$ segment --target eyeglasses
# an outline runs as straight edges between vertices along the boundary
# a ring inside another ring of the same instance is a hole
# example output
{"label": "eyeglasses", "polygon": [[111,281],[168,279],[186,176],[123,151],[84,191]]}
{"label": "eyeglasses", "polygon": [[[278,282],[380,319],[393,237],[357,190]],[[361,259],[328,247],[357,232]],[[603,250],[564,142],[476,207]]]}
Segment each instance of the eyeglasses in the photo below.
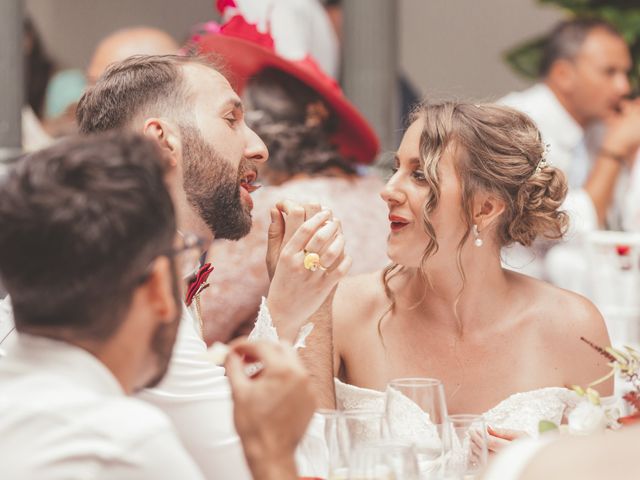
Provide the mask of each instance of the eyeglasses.
{"label": "eyeglasses", "polygon": [[164,256],[174,259],[177,269],[182,279],[189,283],[196,275],[200,267],[201,262],[201,258],[204,254],[205,240],[194,234],[189,233],[185,234],[177,230],[178,238],[178,245],[158,254],[149,264],[145,270],[145,272],[138,280],[137,284],[142,284],[147,281],[150,275],[152,266],[157,257]]}
{"label": "eyeglasses", "polygon": [[177,230],[178,235],[181,240],[181,245],[173,248],[168,256],[172,256],[176,261],[179,271],[183,279],[189,280],[196,275],[202,263],[202,258],[204,254],[205,240],[194,234],[189,233],[185,234]]}

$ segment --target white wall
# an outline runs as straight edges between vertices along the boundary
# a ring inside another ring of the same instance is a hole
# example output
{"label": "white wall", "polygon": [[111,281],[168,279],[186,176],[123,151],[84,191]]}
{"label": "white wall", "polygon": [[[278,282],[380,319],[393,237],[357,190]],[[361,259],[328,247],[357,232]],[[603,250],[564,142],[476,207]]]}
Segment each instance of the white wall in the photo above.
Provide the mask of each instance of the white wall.
{"label": "white wall", "polygon": [[46,43],[51,55],[64,66],[83,68],[87,66],[92,52],[99,40],[115,30],[126,27],[142,25],[159,27],[172,35],[177,41],[182,42],[186,37],[192,25],[215,18],[216,11],[213,0],[25,0],[27,12],[31,14]]}
{"label": "white wall", "polygon": [[400,65],[417,87],[431,99],[451,95],[461,99],[489,100],[498,98],[509,91],[525,87],[530,83],[516,76],[504,61],[502,55],[510,47],[521,41],[545,32],[556,22],[563,17],[562,11],[552,6],[541,7],[535,0],[399,0]]}
{"label": "white wall", "polygon": [[[545,31],[562,16],[561,10],[553,7],[542,7],[534,0],[397,0],[399,5],[400,65],[418,89],[431,97],[455,95],[460,98],[483,99],[496,98],[508,91],[526,86],[527,82],[514,75],[501,57],[505,50],[519,41]],[[180,42],[193,24],[215,17],[214,0],[26,0],[27,7],[41,31],[53,56],[65,66],[84,67],[99,39],[119,28],[134,25],[156,26],[169,32]]]}

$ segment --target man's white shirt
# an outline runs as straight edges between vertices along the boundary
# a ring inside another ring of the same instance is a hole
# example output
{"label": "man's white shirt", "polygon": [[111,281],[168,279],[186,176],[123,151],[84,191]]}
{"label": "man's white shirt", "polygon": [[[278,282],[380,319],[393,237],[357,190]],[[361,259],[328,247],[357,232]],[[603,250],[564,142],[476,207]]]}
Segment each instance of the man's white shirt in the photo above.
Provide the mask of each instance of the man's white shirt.
{"label": "man's white shirt", "polygon": [[573,230],[580,233],[598,228],[597,217],[593,203],[587,193],[582,189],[591,168],[594,154],[600,141],[601,131],[597,126],[585,132],[566,110],[548,86],[543,83],[538,83],[524,91],[511,93],[499,100],[498,103],[517,109],[530,116],[539,128],[544,142],[550,145],[548,156],[551,165],[560,169],[568,176],[569,192],[564,208],[570,211]]}
{"label": "man's white shirt", "polygon": [[[194,321],[188,310],[184,307],[176,342],[167,374],[158,386],[139,393],[136,397],[157,407],[169,417],[184,446],[206,478],[237,480],[248,480],[252,478],[245,459],[241,443],[233,424],[233,405],[228,381],[223,367],[213,365],[206,357],[206,344],[200,336]],[[9,297],[0,302],[0,334],[0,349],[5,350],[6,356],[0,359],[0,368],[11,358],[18,335],[13,330],[13,318]],[[138,478],[124,475],[111,478]],[[31,366],[37,371],[40,366]],[[171,478],[192,478],[182,476]],[[77,369],[86,368],[84,364]],[[47,395],[45,390],[41,395]]]}
{"label": "man's white shirt", "polygon": [[184,308],[173,353],[166,376],[158,386],[141,392],[138,397],[158,407],[170,417],[183,443],[200,467],[206,478],[237,480],[248,480],[252,478],[245,458],[240,439],[235,430],[233,422],[233,405],[230,387],[224,368],[213,364],[207,357],[207,346],[198,332],[199,328],[188,310]]}
{"label": "man's white shirt", "polygon": [[[175,345],[167,373],[160,384],[154,388],[144,390],[136,395],[138,404],[150,403],[150,408],[156,407],[170,419],[183,447],[196,463],[205,478],[220,480],[251,480],[252,476],[248,467],[240,439],[233,424],[233,404],[230,387],[224,368],[211,363],[206,354],[208,348],[199,333],[199,326],[185,306],[182,316]],[[321,415],[315,414],[296,452],[296,463],[300,476],[327,476],[327,453],[324,438],[324,421]],[[0,347],[6,354],[0,361],[0,370],[14,354],[14,348],[21,335],[15,332],[10,297],[0,300]],[[270,316],[264,300],[251,338],[278,341],[278,337],[274,327],[270,334],[265,334],[264,323],[272,325]],[[22,374],[27,375],[31,369],[38,371],[37,364],[23,369]],[[156,479],[173,478],[201,478],[185,476],[164,477],[157,475]],[[148,477],[120,476],[109,477],[133,479]],[[77,368],[80,373],[85,366],[78,363]],[[61,403],[66,395],[73,395],[72,391],[61,396]],[[150,466],[140,463],[140,470]]]}
{"label": "man's white shirt", "polygon": [[114,376],[99,360],[86,351],[67,343],[19,333],[7,350],[7,354],[0,362],[0,470],[2,478],[54,480],[73,479],[111,479],[148,480],[203,479],[202,473],[179,440],[170,421],[162,412],[145,402],[126,396]]}

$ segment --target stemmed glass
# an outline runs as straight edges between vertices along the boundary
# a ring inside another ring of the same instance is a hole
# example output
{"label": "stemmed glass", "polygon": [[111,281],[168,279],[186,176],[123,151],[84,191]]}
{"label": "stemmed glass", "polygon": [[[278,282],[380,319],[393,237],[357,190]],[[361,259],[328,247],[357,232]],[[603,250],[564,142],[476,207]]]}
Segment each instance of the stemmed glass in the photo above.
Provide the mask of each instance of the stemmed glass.
{"label": "stemmed glass", "polygon": [[388,430],[391,439],[409,443],[414,446],[418,460],[420,472],[432,478],[436,478],[442,474],[446,456],[450,453],[452,433],[449,424],[445,397],[442,382],[436,379],[426,378],[401,378],[390,381],[387,386],[386,397],[385,416]]}

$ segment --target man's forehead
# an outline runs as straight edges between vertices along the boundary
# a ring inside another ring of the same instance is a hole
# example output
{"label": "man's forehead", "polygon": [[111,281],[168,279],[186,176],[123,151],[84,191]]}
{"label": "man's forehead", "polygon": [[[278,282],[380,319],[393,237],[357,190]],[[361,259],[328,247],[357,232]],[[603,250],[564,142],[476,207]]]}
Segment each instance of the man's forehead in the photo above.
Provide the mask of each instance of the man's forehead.
{"label": "man's forehead", "polygon": [[240,98],[231,86],[228,80],[221,74],[212,68],[203,65],[192,64],[183,66],[185,77],[191,91],[199,95],[205,95],[215,100],[215,104],[225,104],[229,103],[242,105]]}
{"label": "man's forehead", "polygon": [[612,33],[600,28],[596,28],[591,31],[583,43],[580,53],[581,56],[594,59],[599,58],[610,60],[612,55],[617,55],[616,60],[623,58],[630,58],[629,49],[624,39]]}

